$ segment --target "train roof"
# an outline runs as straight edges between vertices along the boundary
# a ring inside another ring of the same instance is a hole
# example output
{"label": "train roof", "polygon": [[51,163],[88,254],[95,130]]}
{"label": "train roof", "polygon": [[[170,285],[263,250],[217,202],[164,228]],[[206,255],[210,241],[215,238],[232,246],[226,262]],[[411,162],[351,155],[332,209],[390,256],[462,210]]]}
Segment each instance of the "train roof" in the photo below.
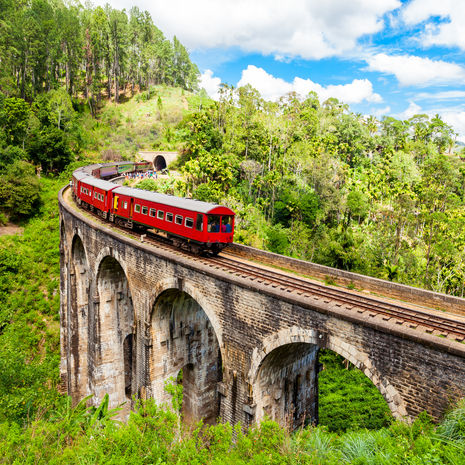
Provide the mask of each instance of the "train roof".
{"label": "train roof", "polygon": [[78,181],[83,179],[84,178],[89,176],[89,174],[84,171],[80,170],[77,170],[73,172],[73,177]]}
{"label": "train roof", "polygon": [[80,181],[84,183],[91,186],[96,187],[105,191],[109,191],[113,189],[118,186],[118,185],[106,180],[94,178],[93,176],[88,176]]}
{"label": "train roof", "polygon": [[125,187],[119,187],[113,191],[116,194],[131,196],[138,199],[150,201],[170,206],[205,214],[216,213],[215,210],[219,209],[224,210],[217,213],[222,214],[234,215],[235,213],[230,208],[215,204],[192,199],[182,198],[150,191],[147,191],[140,189]]}

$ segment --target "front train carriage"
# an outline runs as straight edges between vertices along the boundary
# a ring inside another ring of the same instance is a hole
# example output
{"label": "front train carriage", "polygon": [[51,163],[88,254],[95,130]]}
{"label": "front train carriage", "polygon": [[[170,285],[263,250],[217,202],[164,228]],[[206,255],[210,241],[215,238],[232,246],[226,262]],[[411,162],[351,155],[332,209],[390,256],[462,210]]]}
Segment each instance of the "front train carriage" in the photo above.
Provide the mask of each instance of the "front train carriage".
{"label": "front train carriage", "polygon": [[228,244],[233,241],[234,223],[234,212],[227,207],[191,199],[180,198],[168,195],[126,187],[119,187],[113,190],[113,212],[117,218],[130,224],[136,224],[164,233],[172,240],[175,245],[183,245],[195,252],[208,250],[216,254]]}
{"label": "front train carriage", "polygon": [[147,161],[142,161],[140,162],[136,162],[134,167],[135,171],[142,172],[150,171],[152,168],[152,163]]}

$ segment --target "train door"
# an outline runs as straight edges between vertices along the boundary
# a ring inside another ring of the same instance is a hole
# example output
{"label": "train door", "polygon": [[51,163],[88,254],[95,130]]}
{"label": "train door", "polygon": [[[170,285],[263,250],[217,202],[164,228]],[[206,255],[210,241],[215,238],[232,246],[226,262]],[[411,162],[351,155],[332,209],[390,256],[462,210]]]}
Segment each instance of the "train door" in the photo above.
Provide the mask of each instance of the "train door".
{"label": "train door", "polygon": [[130,199],[130,204],[128,216],[129,219],[132,219],[133,215],[134,207],[134,199],[132,196]]}

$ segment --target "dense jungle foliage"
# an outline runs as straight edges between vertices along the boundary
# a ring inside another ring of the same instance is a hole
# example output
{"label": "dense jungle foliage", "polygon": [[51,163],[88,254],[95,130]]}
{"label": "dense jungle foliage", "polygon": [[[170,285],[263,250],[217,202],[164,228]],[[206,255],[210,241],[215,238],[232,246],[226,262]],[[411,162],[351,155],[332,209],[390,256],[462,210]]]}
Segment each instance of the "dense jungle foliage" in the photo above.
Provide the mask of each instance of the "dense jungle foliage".
{"label": "dense jungle foliage", "polygon": [[318,263],[447,293],[463,296],[465,279],[465,164],[456,151],[454,130],[437,116],[417,115],[404,122],[388,116],[379,121],[375,118],[352,113],[347,106],[332,98],[320,104],[316,93],[301,99],[296,95],[286,95],[278,103],[264,102],[252,87],[235,89],[224,85],[221,99],[184,118],[174,131],[184,153],[179,167],[185,177],[171,189],[204,200],[223,202],[238,213],[234,240]]}

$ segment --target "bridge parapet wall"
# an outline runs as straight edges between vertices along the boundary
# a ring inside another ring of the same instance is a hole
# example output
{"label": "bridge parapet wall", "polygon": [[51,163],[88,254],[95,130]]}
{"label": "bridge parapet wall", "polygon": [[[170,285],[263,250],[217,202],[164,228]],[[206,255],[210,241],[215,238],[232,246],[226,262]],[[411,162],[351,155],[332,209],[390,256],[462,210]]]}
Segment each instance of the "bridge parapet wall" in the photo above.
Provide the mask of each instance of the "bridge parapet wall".
{"label": "bridge parapet wall", "polygon": [[460,315],[465,315],[465,299],[401,284],[329,267],[277,254],[236,243],[229,246],[229,250],[242,257],[262,263],[291,270],[320,280],[331,278],[336,284],[344,286],[354,286],[359,289],[386,296],[438,310],[443,310]]}

